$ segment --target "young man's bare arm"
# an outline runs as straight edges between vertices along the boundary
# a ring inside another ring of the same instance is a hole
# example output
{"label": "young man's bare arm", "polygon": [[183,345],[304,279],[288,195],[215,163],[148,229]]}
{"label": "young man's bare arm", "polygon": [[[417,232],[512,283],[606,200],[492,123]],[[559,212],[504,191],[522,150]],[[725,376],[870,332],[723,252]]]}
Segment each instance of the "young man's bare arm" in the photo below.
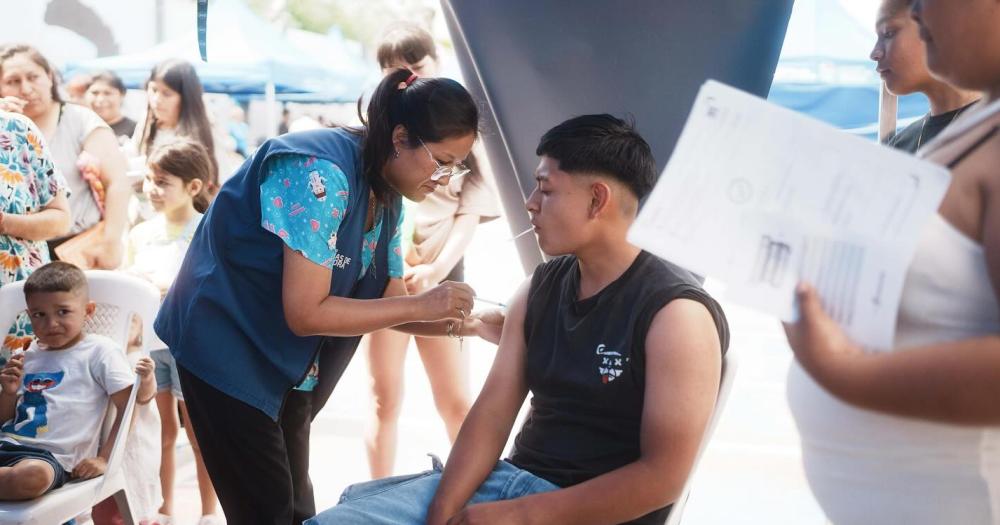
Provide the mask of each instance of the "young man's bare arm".
{"label": "young man's bare arm", "polygon": [[492,471],[502,452],[528,391],[524,368],[526,350],[524,336],[524,323],[530,279],[524,283],[512,299],[499,346],[493,365],[479,396],[465,419],[451,453],[436,494],[429,508],[427,519],[428,525],[442,525],[462,508]]}
{"label": "young man's bare arm", "polygon": [[677,500],[689,475],[706,428],[713,412],[719,387],[721,364],[721,353],[718,331],[708,310],[697,301],[678,299],[670,303],[655,316],[647,336],[646,348],[645,397],[640,436],[641,455],[637,461],[572,487],[500,502],[471,506],[449,524],[478,523],[475,514],[503,517],[496,523],[580,524],[602,524],[626,522],[663,507]]}

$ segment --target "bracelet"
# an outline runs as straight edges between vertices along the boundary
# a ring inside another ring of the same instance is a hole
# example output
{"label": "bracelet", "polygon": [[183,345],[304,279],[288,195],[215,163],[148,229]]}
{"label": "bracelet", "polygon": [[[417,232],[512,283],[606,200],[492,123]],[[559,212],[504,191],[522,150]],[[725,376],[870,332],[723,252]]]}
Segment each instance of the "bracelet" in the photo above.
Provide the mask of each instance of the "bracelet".
{"label": "bracelet", "polygon": [[466,317],[464,310],[458,309],[461,315],[461,319],[459,323],[458,334],[455,333],[454,325],[454,321],[448,321],[447,325],[447,333],[448,337],[453,338],[459,339],[460,349],[461,349],[464,342],[464,324]]}

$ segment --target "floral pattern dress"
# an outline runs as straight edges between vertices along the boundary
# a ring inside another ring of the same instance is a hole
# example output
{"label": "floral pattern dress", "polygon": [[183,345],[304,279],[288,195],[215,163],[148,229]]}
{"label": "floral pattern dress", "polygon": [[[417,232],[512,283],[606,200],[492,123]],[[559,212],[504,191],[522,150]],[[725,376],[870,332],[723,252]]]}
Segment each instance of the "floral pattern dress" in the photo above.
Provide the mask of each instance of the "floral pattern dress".
{"label": "floral pattern dress", "polygon": [[[40,132],[29,119],[15,114],[0,112],[0,211],[5,215],[22,215],[35,213],[41,210],[67,188],[65,180],[56,170]],[[49,262],[49,254],[46,241],[31,241],[0,234],[0,286],[27,278],[34,270]],[[25,315],[21,315],[7,333],[0,350],[0,365],[5,363],[12,350],[21,348],[32,339],[30,323]],[[7,327],[0,327],[1,334]]]}

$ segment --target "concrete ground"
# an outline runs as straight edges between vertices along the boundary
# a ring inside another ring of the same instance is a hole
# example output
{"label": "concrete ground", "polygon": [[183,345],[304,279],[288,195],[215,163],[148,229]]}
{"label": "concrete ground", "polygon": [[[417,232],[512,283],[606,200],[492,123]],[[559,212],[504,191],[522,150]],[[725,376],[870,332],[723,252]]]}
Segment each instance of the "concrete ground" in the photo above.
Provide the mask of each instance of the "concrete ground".
{"label": "concrete ground", "polygon": [[[734,334],[730,351],[740,361],[733,389],[715,433],[696,471],[691,496],[684,515],[684,525],[743,523],[806,525],[827,523],[807,487],[801,465],[798,436],[785,399],[785,377],[792,360],[779,325],[775,320],[723,302]],[[365,359],[360,351],[312,429],[311,469],[318,510],[334,505],[345,486],[369,478],[363,435],[370,407]],[[429,469],[429,452],[446,458],[450,444],[434,407],[428,383],[415,350],[411,349],[406,362],[406,394],[401,420],[396,473],[409,473]],[[505,300],[523,278],[506,223],[500,220],[481,226],[466,258],[467,278],[481,297]],[[197,523],[200,506],[190,445],[182,438],[179,442],[176,524],[184,525]],[[491,365],[496,348],[486,342],[470,340],[466,342],[471,384],[478,391]]]}

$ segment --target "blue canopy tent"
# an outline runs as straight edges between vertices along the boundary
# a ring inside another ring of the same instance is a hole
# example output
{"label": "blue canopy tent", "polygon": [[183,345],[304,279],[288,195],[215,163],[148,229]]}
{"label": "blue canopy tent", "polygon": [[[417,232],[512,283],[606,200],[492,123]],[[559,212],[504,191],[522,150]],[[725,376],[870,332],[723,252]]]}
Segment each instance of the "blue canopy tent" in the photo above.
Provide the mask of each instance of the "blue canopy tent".
{"label": "blue canopy tent", "polygon": [[[167,58],[184,59],[194,64],[206,92],[230,94],[236,96],[263,96],[270,101],[269,130],[276,127],[277,115],[275,106],[279,96],[289,94],[321,94],[323,101],[353,101],[360,96],[368,71],[356,66],[349,59],[322,60],[294,45],[270,24],[256,16],[244,3],[238,0],[213,0],[208,4],[207,62],[201,60],[197,32],[157,45],[143,52],[96,59],[68,64],[64,71],[67,76],[105,69],[116,72],[129,88],[142,88],[154,66]],[[350,53],[346,46],[341,46],[340,53]]]}
{"label": "blue canopy tent", "polygon": [[376,83],[382,75],[373,62],[365,58],[361,43],[345,38],[338,27],[334,26],[325,34],[295,29],[289,29],[286,33],[288,40],[299,49],[315,64],[321,64],[328,70],[336,73],[337,81],[328,83],[320,89],[307,93],[291,93],[278,96],[279,100],[309,103],[344,102],[356,102],[364,87]]}
{"label": "blue canopy tent", "polygon": [[[845,130],[874,139],[877,133],[879,100],[881,81],[876,72],[874,62],[867,60],[876,39],[874,28],[865,28],[843,8],[839,0],[796,0],[768,99],[782,106],[808,115]],[[924,95],[911,95],[899,98],[899,118],[901,123],[905,123],[925,113],[929,107]]]}
{"label": "blue canopy tent", "polygon": [[237,94],[264,94],[271,82],[276,93],[304,93],[339,88],[350,91],[351,86],[337,78],[337,72],[311,60],[307,54],[289,42],[272,26],[258,17],[243,3],[237,0],[213,0],[209,5],[210,29],[207,36],[208,62],[200,60],[197,35],[194,31],[179,38],[165,42],[142,52],[67,64],[66,73],[84,72],[99,69],[111,69],[121,76],[129,88],[141,88],[154,64],[169,58],[181,58],[189,61],[195,65],[206,92]]}

